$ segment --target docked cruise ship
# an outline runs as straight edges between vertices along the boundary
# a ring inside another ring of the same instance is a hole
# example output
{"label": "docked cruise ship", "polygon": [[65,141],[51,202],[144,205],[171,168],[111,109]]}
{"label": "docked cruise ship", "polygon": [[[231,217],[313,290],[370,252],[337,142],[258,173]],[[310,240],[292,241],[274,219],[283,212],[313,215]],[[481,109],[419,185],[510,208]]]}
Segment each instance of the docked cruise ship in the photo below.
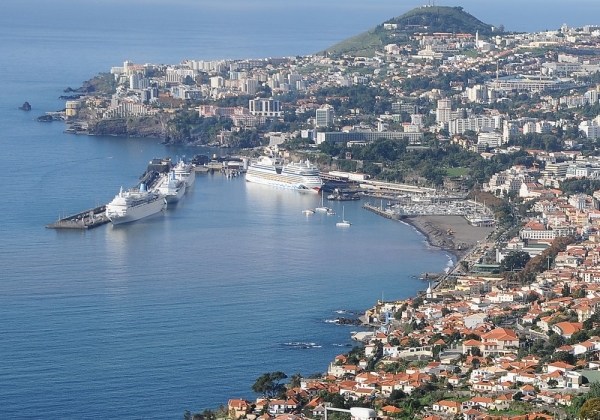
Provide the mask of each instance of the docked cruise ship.
{"label": "docked cruise ship", "polygon": [[298,190],[319,192],[323,184],[317,168],[308,161],[296,163],[283,164],[281,160],[273,157],[261,156],[248,167],[246,175],[246,181]]}
{"label": "docked cruise ship", "polygon": [[106,205],[106,215],[114,225],[132,222],[152,215],[160,212],[165,206],[166,202],[164,196],[159,193],[147,191],[145,185],[142,184],[139,189],[133,189],[125,192],[121,186],[120,191],[111,202]]}
{"label": "docked cruise ship", "polygon": [[154,189],[154,191],[164,196],[167,203],[175,203],[180,200],[183,196],[186,190],[186,185],[185,180],[177,178],[174,169],[169,173],[162,175]]}
{"label": "docked cruise ship", "polygon": [[187,163],[182,159],[177,162],[177,163],[173,168],[176,178],[184,180],[187,188],[189,188],[194,184],[195,180],[195,169],[193,163]]}

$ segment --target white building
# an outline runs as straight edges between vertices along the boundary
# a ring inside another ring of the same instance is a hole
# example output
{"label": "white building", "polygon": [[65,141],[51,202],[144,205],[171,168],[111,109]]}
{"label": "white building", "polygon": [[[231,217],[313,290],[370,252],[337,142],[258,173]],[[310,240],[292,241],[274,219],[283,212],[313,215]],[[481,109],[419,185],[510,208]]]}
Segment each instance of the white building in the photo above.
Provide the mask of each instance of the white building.
{"label": "white building", "polygon": [[250,114],[255,116],[276,117],[282,117],[281,105],[279,101],[272,98],[266,99],[261,98],[257,98],[249,101],[249,106]]}
{"label": "white building", "polygon": [[451,99],[439,99],[436,112],[436,122],[441,123],[450,122],[452,109],[451,107],[452,103]]}
{"label": "white building", "polygon": [[257,79],[252,78],[243,80],[243,89],[242,87],[243,92],[250,95],[254,95],[256,93],[259,83]]}
{"label": "white building", "polygon": [[478,135],[478,145],[485,145],[485,147],[494,148],[498,147],[502,145],[502,136],[500,133],[492,132],[484,132],[479,134]]}
{"label": "white building", "polygon": [[327,127],[333,124],[334,110],[332,106],[326,104],[316,110],[315,119],[315,127]]}
{"label": "white building", "polygon": [[449,121],[448,128],[451,135],[459,134],[463,134],[465,131],[470,130],[475,132],[486,131],[492,131],[495,127],[496,122],[495,122],[493,117],[483,116],[475,116],[467,118],[461,118],[453,119]]}
{"label": "white building", "polygon": [[600,137],[600,125],[595,121],[583,121],[583,122],[579,124],[579,130],[584,133],[585,137],[589,139],[595,139]]}

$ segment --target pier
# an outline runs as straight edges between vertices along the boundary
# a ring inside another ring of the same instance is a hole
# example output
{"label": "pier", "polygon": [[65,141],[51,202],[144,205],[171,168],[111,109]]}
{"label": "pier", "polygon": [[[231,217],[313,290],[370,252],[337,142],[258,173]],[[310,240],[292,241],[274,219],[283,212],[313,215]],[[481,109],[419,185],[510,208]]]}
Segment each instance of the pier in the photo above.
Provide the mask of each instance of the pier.
{"label": "pier", "polygon": [[389,210],[385,210],[381,208],[372,205],[368,203],[367,203],[363,205],[363,208],[367,210],[375,213],[386,218],[393,220],[400,220],[401,216],[399,213],[396,213]]}
{"label": "pier", "polygon": [[44,226],[48,229],[89,229],[109,223],[110,221],[105,213],[106,205],[102,205],[79,213],[60,218],[55,222]]}

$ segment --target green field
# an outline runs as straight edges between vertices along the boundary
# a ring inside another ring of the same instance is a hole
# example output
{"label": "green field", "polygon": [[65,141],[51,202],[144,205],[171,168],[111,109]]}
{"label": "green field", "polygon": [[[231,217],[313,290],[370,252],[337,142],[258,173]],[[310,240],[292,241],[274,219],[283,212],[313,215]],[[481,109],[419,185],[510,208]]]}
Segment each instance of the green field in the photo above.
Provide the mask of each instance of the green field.
{"label": "green field", "polygon": [[446,175],[451,178],[458,177],[465,175],[468,171],[468,168],[458,167],[456,168],[446,168]]}

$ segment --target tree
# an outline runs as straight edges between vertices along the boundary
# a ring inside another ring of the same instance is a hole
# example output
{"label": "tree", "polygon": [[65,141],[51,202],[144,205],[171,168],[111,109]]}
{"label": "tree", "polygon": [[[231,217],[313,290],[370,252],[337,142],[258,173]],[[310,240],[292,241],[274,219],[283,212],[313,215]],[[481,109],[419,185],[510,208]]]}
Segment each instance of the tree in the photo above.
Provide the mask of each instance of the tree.
{"label": "tree", "polygon": [[251,388],[255,393],[262,394],[264,398],[271,398],[276,396],[283,388],[283,385],[279,382],[288,377],[284,372],[276,371],[278,372],[265,373],[258,378],[252,386]]}
{"label": "tree", "polygon": [[598,413],[600,413],[600,398],[591,398],[585,402],[579,411],[579,419],[595,419],[598,417]]}
{"label": "tree", "polygon": [[300,373],[296,373],[291,376],[290,381],[289,387],[292,388],[297,388],[301,386],[301,382],[302,376]]}
{"label": "tree", "polygon": [[548,344],[554,348],[556,348],[560,347],[564,344],[565,340],[564,339],[561,335],[557,334],[551,334],[548,341]]}
{"label": "tree", "polygon": [[568,284],[565,283],[563,287],[561,293],[563,298],[564,297],[569,297],[571,294],[570,288]]}
{"label": "tree", "polygon": [[510,271],[523,269],[531,257],[527,252],[519,251],[513,251],[504,257],[501,263],[501,267],[503,271]]}

